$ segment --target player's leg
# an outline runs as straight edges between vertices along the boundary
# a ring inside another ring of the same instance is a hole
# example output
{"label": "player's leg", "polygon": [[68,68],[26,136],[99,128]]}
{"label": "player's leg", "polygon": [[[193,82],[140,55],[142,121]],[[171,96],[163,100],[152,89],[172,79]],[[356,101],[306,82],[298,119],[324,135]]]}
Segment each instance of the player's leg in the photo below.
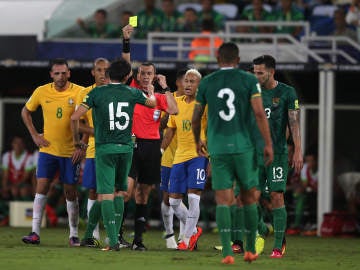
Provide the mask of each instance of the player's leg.
{"label": "player's leg", "polygon": [[39,153],[38,163],[36,175],[37,182],[36,185],[36,190],[33,207],[32,230],[30,234],[22,238],[22,242],[29,244],[40,244],[40,228],[43,214],[45,206],[47,199],[46,195],[49,189],[49,179],[52,179],[55,175],[56,171],[58,168],[58,163],[55,157],[51,155],[43,153]]}
{"label": "player's leg", "polygon": [[177,244],[175,240],[173,226],[173,221],[174,211],[172,207],[170,206],[169,199],[168,187],[171,168],[163,166],[161,166],[161,178],[160,189],[162,193],[161,214],[165,230],[165,236],[166,244],[167,248],[173,249],[177,249]]}
{"label": "player's leg", "polygon": [[135,182],[136,175],[132,173],[132,168],[131,166],[130,172],[127,178],[127,191],[124,195],[124,209],[118,236],[119,244],[120,244],[120,248],[130,248],[132,244],[125,240],[124,233],[124,223],[127,216],[129,206],[129,202],[133,197],[134,199],[134,195],[136,180]]}
{"label": "player's leg", "polygon": [[288,162],[287,155],[275,155],[273,163],[267,168],[268,178],[268,183],[270,192],[272,208],[273,223],[274,229],[274,241],[272,258],[281,258],[284,252],[281,250],[285,249],[283,246],[287,221],[287,214],[284,201],[284,193],[286,189],[286,184],[288,169]]}
{"label": "player's leg", "polygon": [[244,209],[242,199],[241,201],[240,188],[237,184],[234,188],[234,193],[235,199],[233,203],[231,216],[232,220],[232,236],[231,236],[233,244],[232,243],[232,248],[234,253],[242,253],[244,252],[244,248],[243,246],[245,230],[244,219]]}
{"label": "player's leg", "polygon": [[128,188],[128,177],[131,166],[132,160],[132,153],[125,153],[119,156],[118,160],[116,163],[117,165],[115,173],[115,191],[116,189],[114,201],[115,216],[116,232],[119,232],[122,225],[123,216],[124,212],[124,198],[127,194]]}
{"label": "player's leg", "polygon": [[101,202],[101,211],[105,229],[109,240],[109,246],[106,250],[119,250],[118,237],[117,238],[118,232],[116,231],[115,218],[114,202],[115,182],[115,174],[117,165],[115,155],[122,155],[120,154],[111,154],[107,153],[106,148],[102,149],[98,146],[96,154],[96,171],[97,187],[98,197]]}
{"label": "player's leg", "polygon": [[198,222],[200,215],[200,200],[201,192],[204,190],[206,182],[206,169],[208,164],[208,160],[203,157],[198,157],[190,160],[186,162],[187,172],[187,183],[188,191],[187,189],[188,197],[188,201],[189,207],[188,212],[189,212],[185,226],[185,237],[184,239],[190,236],[189,249],[192,250],[194,249],[197,243],[198,239],[202,233],[202,228],[196,226]]}
{"label": "player's leg", "polygon": [[[185,224],[185,232],[186,230],[186,223],[188,215],[188,209],[184,206],[182,202],[183,196],[186,192],[187,188],[186,179],[185,180],[186,172],[185,163],[180,163],[178,164],[174,164],[170,172],[168,189],[169,195],[169,204],[177,218],[183,223]],[[187,240],[184,236],[177,245],[177,249],[183,250],[187,250],[190,236]]]}
{"label": "player's leg", "polygon": [[254,151],[250,151],[240,154],[236,155],[237,173],[239,177],[241,190],[241,195],[244,206],[244,215],[246,234],[246,245],[245,249],[244,260],[250,262],[256,260],[257,256],[255,248],[255,242],[258,223],[257,199],[255,194],[256,192],[256,188],[258,185],[258,165],[256,162],[255,153]]}
{"label": "player's leg", "polygon": [[60,171],[60,180],[64,185],[64,192],[66,200],[66,204],[68,216],[70,234],[69,232],[69,242],[70,246],[80,246],[80,241],[78,235],[79,213],[79,204],[77,194],[77,184],[79,179],[80,169],[80,163],[73,164],[71,158],[65,158],[59,157]]}
{"label": "player's leg", "polygon": [[211,156],[212,176],[212,187],[215,191],[216,203],[217,203],[216,210],[216,221],[219,231],[221,242],[223,247],[222,252],[223,260],[222,262],[226,264],[235,263],[233,258],[234,254],[231,247],[230,243],[231,239],[231,219],[230,206],[233,201],[233,178],[235,180],[233,155],[221,155],[217,156]]}
{"label": "player's leg", "polygon": [[[88,189],[88,193],[87,210],[88,222],[91,218],[93,223],[94,222],[94,218],[90,216],[90,211],[93,206],[96,202],[97,198],[96,187],[96,182],[95,163],[95,159],[93,158],[87,158],[85,161],[84,171],[82,179],[82,186]],[[92,234],[95,239],[100,240],[99,223],[97,222],[94,229]]]}

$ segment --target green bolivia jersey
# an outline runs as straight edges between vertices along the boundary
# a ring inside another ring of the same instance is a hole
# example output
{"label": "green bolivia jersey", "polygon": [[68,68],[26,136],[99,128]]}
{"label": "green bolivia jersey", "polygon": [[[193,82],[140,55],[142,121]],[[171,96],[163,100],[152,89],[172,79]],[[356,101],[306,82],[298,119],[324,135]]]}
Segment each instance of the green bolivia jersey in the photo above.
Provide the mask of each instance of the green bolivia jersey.
{"label": "green bolivia jersey", "polygon": [[84,99],[82,105],[88,108],[92,108],[92,111],[94,126],[95,145],[106,144],[117,144],[123,146],[124,152],[130,152],[133,148],[133,143],[131,139],[132,131],[132,123],[134,108],[136,103],[145,104],[146,98],[141,91],[122,84],[111,84],[94,88]]}
{"label": "green bolivia jersey", "polygon": [[253,149],[253,145],[250,134],[250,130],[252,126],[251,116],[252,112],[251,101],[252,97],[260,96],[261,90],[256,78],[253,75],[241,70],[233,68],[225,68],[217,71],[205,77],[201,81],[196,98],[198,102],[204,105],[208,105],[208,119],[207,134],[208,148],[210,155],[234,153],[241,153],[249,151]]}
{"label": "green bolivia jersey", "polygon": [[[286,154],[287,152],[286,128],[288,124],[288,110],[295,110],[299,109],[298,100],[296,92],[294,88],[290,86],[280,82],[279,81],[275,88],[267,90],[262,90],[263,105],[265,110],[266,115],[268,120],[273,144],[274,154]],[[254,128],[255,132],[254,133],[256,144],[257,152],[262,153],[264,147],[264,143],[261,135],[258,128]],[[255,126],[256,124],[255,120],[254,122]]]}

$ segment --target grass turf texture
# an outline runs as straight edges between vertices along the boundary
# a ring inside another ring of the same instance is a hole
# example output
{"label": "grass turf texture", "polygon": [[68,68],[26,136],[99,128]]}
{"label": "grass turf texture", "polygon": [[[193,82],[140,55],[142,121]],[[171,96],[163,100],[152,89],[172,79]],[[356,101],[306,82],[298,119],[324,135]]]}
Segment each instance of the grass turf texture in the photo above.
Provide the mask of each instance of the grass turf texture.
{"label": "grass turf texture", "polygon": [[[222,257],[220,252],[213,249],[213,245],[219,245],[219,235],[215,233],[204,233],[199,241],[198,251],[188,252],[169,250],[165,249],[165,242],[162,238],[162,232],[154,230],[146,232],[144,236],[144,242],[149,250],[145,252],[140,252],[123,249],[119,252],[104,252],[94,248],[68,247],[68,231],[64,228],[41,229],[41,245],[26,245],[21,241],[21,237],[29,232],[29,229],[0,227],[0,269],[42,270],[69,269],[98,269],[108,270],[113,269],[169,270],[176,269],[186,270],[191,269],[202,270],[221,269],[219,268],[264,270],[271,269],[281,270],[304,269],[309,270],[314,269],[319,270],[323,269],[328,270],[333,269],[340,270],[359,269],[360,263],[360,238],[329,238],[307,237],[287,237],[287,248],[286,255],[281,259],[270,259],[269,255],[272,250],[273,237],[266,238],[264,254],[260,255],[257,261],[250,264],[244,262],[241,255],[235,255],[235,265],[224,265],[220,263]],[[81,230],[80,236],[84,235]]]}

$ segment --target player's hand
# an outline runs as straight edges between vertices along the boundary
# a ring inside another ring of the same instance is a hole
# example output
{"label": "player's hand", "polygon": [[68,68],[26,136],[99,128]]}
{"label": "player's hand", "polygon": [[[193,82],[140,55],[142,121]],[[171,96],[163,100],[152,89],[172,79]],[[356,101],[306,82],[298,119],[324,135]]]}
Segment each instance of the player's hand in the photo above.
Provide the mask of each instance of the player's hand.
{"label": "player's hand", "polygon": [[303,166],[303,155],[302,157],[301,151],[295,151],[293,155],[291,166],[293,168],[294,168],[295,173],[298,174],[300,173]]}
{"label": "player's hand", "polygon": [[157,74],[156,77],[157,80],[160,86],[164,89],[168,87],[167,85],[166,78],[165,76],[161,74]]}
{"label": "player's hand", "polygon": [[84,158],[85,158],[86,151],[85,149],[75,148],[75,150],[72,156],[72,163],[74,164],[78,163]]}
{"label": "player's hand", "polygon": [[204,144],[204,142],[200,140],[196,147],[198,148],[196,149],[199,156],[202,156],[207,158],[208,156],[207,147],[205,142]]}
{"label": "player's hand", "polygon": [[269,166],[273,161],[274,158],[273,149],[271,145],[265,145],[264,150],[264,156],[265,166]]}
{"label": "player's hand", "polygon": [[32,137],[32,138],[34,142],[37,146],[37,147],[41,148],[42,147],[48,147],[50,144],[50,142],[46,140],[43,136],[43,134],[37,134],[33,136]]}
{"label": "player's hand", "polygon": [[131,37],[131,35],[134,30],[133,26],[132,26],[129,24],[127,25],[122,28],[123,38],[126,39],[130,39]]}

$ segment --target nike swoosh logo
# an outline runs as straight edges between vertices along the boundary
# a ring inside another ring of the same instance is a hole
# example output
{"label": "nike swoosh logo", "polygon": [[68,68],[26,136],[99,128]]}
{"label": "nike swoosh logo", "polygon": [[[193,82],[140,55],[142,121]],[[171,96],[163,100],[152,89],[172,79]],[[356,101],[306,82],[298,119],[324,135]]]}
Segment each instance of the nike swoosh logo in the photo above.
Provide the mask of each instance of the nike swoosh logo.
{"label": "nike swoosh logo", "polygon": [[202,184],[204,182],[199,181],[201,182],[197,181],[196,183],[198,184]]}

